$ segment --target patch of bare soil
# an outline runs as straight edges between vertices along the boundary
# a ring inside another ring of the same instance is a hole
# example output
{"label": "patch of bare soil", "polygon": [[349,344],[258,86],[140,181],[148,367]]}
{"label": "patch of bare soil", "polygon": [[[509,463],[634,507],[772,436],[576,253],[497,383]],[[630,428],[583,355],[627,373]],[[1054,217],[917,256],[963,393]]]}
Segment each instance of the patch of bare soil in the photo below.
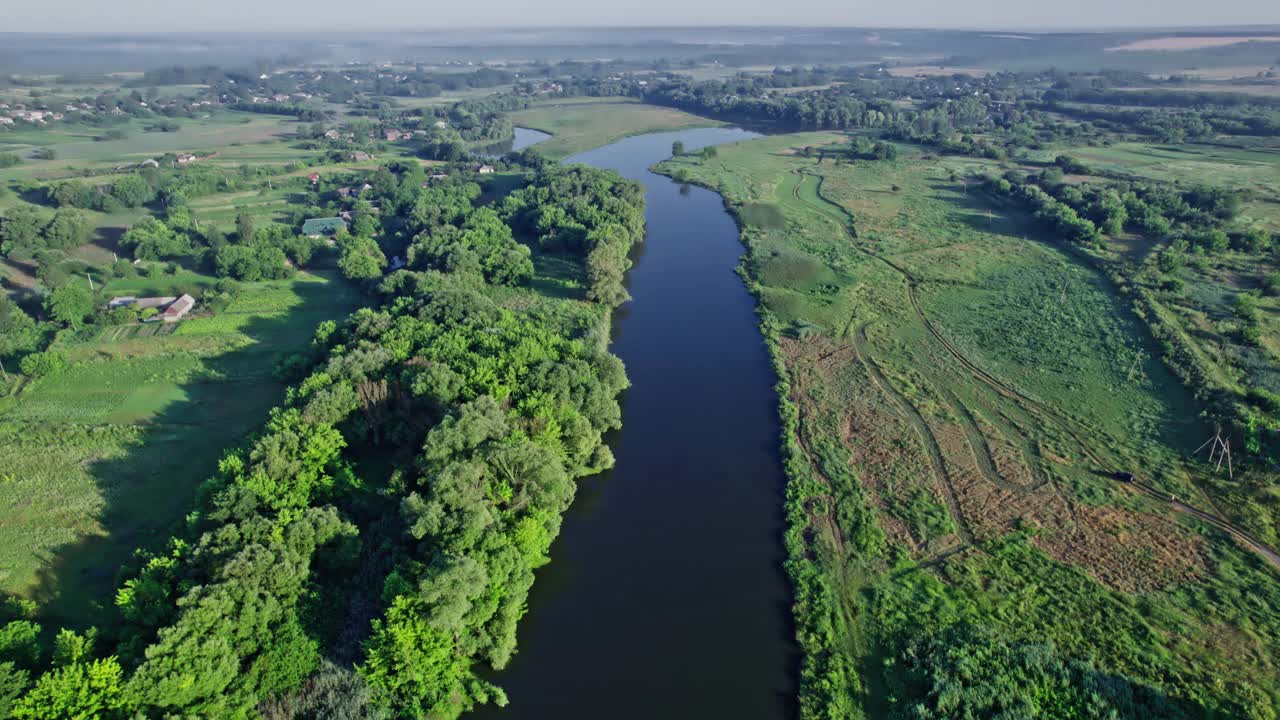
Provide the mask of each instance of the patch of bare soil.
{"label": "patch of bare soil", "polygon": [[[958,500],[977,540],[993,539],[1019,529],[1038,530],[1034,543],[1054,559],[1080,568],[1108,587],[1125,592],[1152,591],[1195,579],[1204,573],[1209,563],[1202,538],[1178,526],[1171,516],[1085,505],[1059,491],[1051,482],[1032,489],[1018,490],[999,487],[987,481],[965,460],[964,433],[958,428],[934,428],[944,453],[955,466],[951,473]],[[1019,462],[1011,452],[998,453],[1010,464]]]}

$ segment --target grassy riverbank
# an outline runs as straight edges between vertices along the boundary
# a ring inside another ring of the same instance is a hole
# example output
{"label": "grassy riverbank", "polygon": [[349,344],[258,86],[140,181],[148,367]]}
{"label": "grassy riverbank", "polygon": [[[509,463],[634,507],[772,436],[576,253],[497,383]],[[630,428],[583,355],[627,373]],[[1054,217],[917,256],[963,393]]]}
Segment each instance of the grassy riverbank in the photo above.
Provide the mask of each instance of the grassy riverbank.
{"label": "grassy riverbank", "polygon": [[628,98],[570,98],[551,104],[542,105],[510,114],[515,125],[550,133],[554,136],[538,144],[538,149],[551,159],[561,159],[592,148],[605,145],[625,137],[646,133],[672,131],[692,128],[722,126],[721,122],[693,115],[674,109],[645,104]]}
{"label": "grassy riverbank", "polygon": [[[982,662],[986,678],[1034,708],[1086,706],[1078,688],[1113,682],[1097,696],[1122,715],[1267,717],[1280,700],[1271,684],[1280,643],[1274,568],[1219,533],[1113,480],[1103,469],[1122,468],[1194,505],[1212,507],[1193,481],[1207,470],[1184,459],[1205,437],[1193,400],[1163,366],[1148,334],[1105,278],[1016,211],[992,203],[959,180],[987,161],[927,156],[909,149],[899,161],[815,162],[800,150],[843,141],[837,134],[782,135],[721,147],[715,159],[679,158],[661,168],[721,191],[739,221],[747,251],[743,274],[761,302],[762,324],[779,372],[789,486],[787,539],[800,644],[805,651],[801,705],[804,718],[906,716],[916,705],[944,713],[978,701],[954,663]],[[949,710],[941,705],[942,682],[956,676]]]}

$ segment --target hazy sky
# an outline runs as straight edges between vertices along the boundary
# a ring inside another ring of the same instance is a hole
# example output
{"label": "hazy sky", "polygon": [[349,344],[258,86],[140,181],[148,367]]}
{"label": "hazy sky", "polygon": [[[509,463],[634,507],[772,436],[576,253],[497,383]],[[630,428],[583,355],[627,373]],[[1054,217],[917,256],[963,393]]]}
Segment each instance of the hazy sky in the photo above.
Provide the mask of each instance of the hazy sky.
{"label": "hazy sky", "polygon": [[410,29],[435,29],[443,27],[605,25],[789,25],[1023,28],[1265,24],[1280,24],[1280,0],[933,0],[632,0],[554,0],[539,2],[523,0],[287,0],[0,0],[0,31],[140,31]]}

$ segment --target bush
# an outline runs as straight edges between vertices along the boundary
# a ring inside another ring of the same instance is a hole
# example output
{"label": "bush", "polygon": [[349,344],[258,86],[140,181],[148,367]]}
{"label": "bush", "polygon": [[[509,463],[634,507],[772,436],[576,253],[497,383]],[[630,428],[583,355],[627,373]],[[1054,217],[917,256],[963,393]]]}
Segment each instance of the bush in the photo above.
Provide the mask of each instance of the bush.
{"label": "bush", "polygon": [[1263,279],[1263,288],[1265,295],[1272,296],[1280,295],[1280,272],[1273,272],[1266,275]]}
{"label": "bush", "polygon": [[34,378],[42,377],[62,369],[65,365],[65,358],[59,353],[55,351],[44,351],[30,354],[24,357],[20,363],[20,368],[25,375]]}
{"label": "bush", "polygon": [[135,278],[138,274],[138,270],[129,260],[121,259],[112,264],[112,270],[114,275],[121,278]]}

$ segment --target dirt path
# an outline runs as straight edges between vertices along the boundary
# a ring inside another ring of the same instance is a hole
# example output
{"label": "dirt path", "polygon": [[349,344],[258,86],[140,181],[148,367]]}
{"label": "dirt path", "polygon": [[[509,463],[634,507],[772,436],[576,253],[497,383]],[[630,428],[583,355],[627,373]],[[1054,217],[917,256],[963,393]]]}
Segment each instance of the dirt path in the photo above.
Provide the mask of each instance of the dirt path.
{"label": "dirt path", "polygon": [[1009,481],[1002,476],[994,461],[986,436],[981,431],[973,414],[953,392],[946,388],[940,391],[957,415],[973,455],[976,467],[985,480],[1004,490],[1015,493],[1024,493],[1038,489],[1041,483],[1026,485]]}
{"label": "dirt path", "polygon": [[901,414],[912,426],[925,448],[936,480],[943,494],[943,498],[958,529],[958,534],[963,544],[973,544],[974,536],[962,512],[938,441],[918,408],[895,388],[867,352],[866,325],[861,325],[851,337],[858,358],[876,384],[899,408]]}
{"label": "dirt path", "polygon": [[[917,296],[919,281],[910,271],[884,256],[860,244],[852,225],[852,219],[844,208],[823,197],[821,193],[821,177],[799,170],[800,179],[792,188],[792,195],[798,203],[834,221],[846,233],[856,250],[883,263],[901,275],[906,280],[909,301],[915,314],[930,333],[969,374],[998,393],[1023,406],[1024,410],[1049,425],[1056,426],[1070,437],[1082,453],[1102,471],[1113,476],[1117,470],[1095,447],[1084,439],[1076,421],[1057,410],[1031,397],[987,372],[962,353],[925,314]],[[1221,516],[1186,504],[1150,486],[1135,475],[1135,480],[1127,484],[1139,492],[1167,504],[1174,509],[1198,518],[1228,534],[1252,549],[1280,571],[1280,552],[1250,535]],[[800,193],[800,187],[810,176],[816,180],[815,194],[821,201],[835,208],[838,216],[804,199]],[[958,505],[954,505],[954,494],[948,481],[944,485],[948,492],[948,503],[971,542],[972,536],[959,513]],[[901,398],[922,422],[923,418],[905,398]],[[854,337],[860,336],[865,342],[865,325]],[[933,438],[926,425],[924,430]],[[933,448],[938,448],[935,438]]]}

